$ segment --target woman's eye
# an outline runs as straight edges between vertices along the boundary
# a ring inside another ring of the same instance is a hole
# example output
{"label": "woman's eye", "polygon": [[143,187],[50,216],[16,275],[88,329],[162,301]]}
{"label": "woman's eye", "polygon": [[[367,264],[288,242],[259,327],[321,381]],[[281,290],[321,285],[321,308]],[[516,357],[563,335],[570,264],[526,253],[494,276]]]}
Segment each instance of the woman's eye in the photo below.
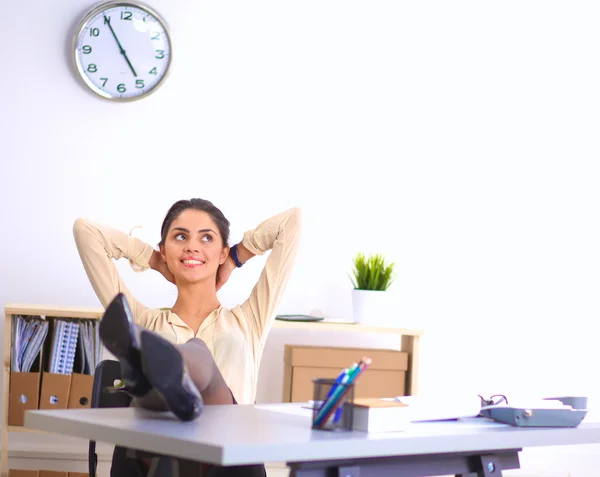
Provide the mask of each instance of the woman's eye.
{"label": "woman's eye", "polygon": [[206,242],[211,242],[213,239],[211,235],[206,235],[204,236],[203,236],[202,240]]}
{"label": "woman's eye", "polygon": [[175,240],[185,240],[185,235],[182,233],[175,235]]}

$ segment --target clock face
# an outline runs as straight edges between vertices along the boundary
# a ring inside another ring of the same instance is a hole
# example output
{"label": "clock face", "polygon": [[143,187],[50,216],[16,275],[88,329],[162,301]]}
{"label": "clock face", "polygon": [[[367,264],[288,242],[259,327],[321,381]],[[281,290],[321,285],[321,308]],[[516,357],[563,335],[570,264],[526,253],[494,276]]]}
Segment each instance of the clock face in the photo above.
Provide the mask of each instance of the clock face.
{"label": "clock face", "polygon": [[94,8],[82,21],[76,31],[73,44],[73,51],[76,68],[86,84],[90,89],[104,98],[124,101],[138,99],[154,91],[164,80],[168,72],[171,60],[171,43],[166,24],[159,15],[148,7],[139,3],[127,2],[109,2]]}

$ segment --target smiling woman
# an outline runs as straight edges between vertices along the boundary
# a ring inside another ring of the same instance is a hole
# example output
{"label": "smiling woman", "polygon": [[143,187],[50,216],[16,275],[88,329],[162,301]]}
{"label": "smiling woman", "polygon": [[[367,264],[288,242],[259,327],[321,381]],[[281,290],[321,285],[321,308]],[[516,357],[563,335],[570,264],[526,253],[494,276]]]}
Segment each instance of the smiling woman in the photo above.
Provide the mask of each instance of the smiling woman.
{"label": "smiling woman", "polygon": [[[260,362],[265,342],[291,271],[298,246],[300,230],[300,211],[295,207],[266,220],[244,234],[243,240],[232,247],[234,254],[229,253],[229,222],[218,208],[209,201],[201,199],[179,200],[167,212],[161,228],[161,240],[157,249],[118,230],[80,218],[74,223],[74,237],[85,270],[96,293],[106,310],[101,322],[101,337],[107,348],[120,360],[126,388],[137,398],[136,404],[150,409],[171,410],[182,420],[193,419],[199,415],[203,404],[254,403]],[[150,309],[136,300],[121,281],[113,260],[127,258],[136,272],[153,268],[177,286],[178,297],[171,309]],[[263,270],[247,300],[232,309],[227,309],[218,302],[217,290],[225,284],[233,271],[254,256],[263,254],[271,251]],[[161,360],[170,362],[171,369],[180,369],[179,381],[172,383],[173,372],[162,372]],[[257,475],[240,470],[239,475]]]}
{"label": "smiling woman", "polygon": [[[167,212],[161,230],[161,239],[158,250],[138,239],[108,226],[80,218],[75,221],[74,232],[75,241],[88,278],[105,309],[120,292],[125,296],[136,324],[157,332],[170,341],[180,345],[194,338],[201,338],[206,344],[236,399],[241,403],[254,403],[256,390],[257,374],[264,343],[264,335],[270,328],[290,274],[299,241],[300,227],[300,210],[294,207],[262,222],[254,229],[245,232],[242,241],[236,245],[239,260],[243,263],[255,256],[271,251],[262,272],[247,300],[231,309],[224,308],[218,301],[217,290],[225,284],[231,274],[237,267],[229,252],[229,222],[218,208],[208,201],[200,199],[177,201]],[[177,299],[169,310],[148,308],[133,297],[119,276],[113,260],[127,258],[136,272],[154,269],[177,286]]]}

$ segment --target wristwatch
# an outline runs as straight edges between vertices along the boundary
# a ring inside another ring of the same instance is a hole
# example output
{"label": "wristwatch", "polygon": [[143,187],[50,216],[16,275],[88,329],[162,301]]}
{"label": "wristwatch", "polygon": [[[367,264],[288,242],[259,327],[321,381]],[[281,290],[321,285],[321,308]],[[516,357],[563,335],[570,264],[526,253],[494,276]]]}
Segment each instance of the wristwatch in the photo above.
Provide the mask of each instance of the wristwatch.
{"label": "wristwatch", "polygon": [[239,260],[237,247],[237,243],[230,248],[230,254],[237,268],[238,268],[242,267],[243,263]]}

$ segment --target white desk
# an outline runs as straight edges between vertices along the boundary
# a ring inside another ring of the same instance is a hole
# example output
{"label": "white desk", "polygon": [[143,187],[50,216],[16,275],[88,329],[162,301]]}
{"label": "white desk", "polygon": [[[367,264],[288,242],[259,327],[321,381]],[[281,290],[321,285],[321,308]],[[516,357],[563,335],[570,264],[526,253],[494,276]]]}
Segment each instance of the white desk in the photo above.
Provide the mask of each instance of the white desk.
{"label": "white desk", "polygon": [[519,468],[518,451],[524,447],[600,443],[600,423],[583,423],[576,429],[532,429],[512,427],[479,419],[412,424],[406,432],[367,435],[361,432],[347,432],[335,433],[311,430],[308,416],[269,410],[297,404],[276,404],[267,409],[250,405],[206,407],[197,421],[185,423],[178,421],[169,413],[157,413],[131,408],[52,411],[28,411],[25,418],[26,427],[116,444],[178,457],[221,465],[238,465],[277,461],[289,462],[293,476],[325,476],[327,468],[337,468],[340,476],[357,477],[396,475],[401,469],[404,476],[456,474],[461,475],[474,471],[485,477],[501,477],[501,469]]}

